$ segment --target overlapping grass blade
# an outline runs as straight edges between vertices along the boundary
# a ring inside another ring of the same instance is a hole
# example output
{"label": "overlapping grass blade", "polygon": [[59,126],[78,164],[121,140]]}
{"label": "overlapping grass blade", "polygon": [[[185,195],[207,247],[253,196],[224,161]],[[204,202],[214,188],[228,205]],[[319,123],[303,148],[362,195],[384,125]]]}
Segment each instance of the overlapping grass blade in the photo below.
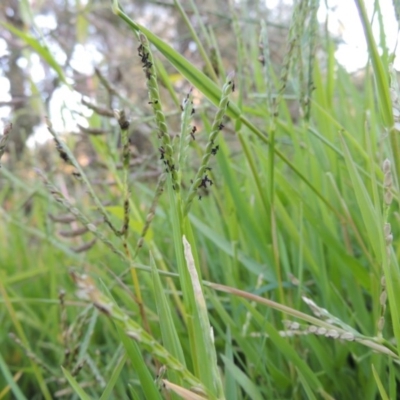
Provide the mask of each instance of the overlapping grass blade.
{"label": "overlapping grass blade", "polygon": [[73,389],[76,394],[78,395],[81,400],[91,400],[91,397],[84,391],[76,380],[71,374],[68,370],[65,369],[61,366],[62,371],[65,377]]}

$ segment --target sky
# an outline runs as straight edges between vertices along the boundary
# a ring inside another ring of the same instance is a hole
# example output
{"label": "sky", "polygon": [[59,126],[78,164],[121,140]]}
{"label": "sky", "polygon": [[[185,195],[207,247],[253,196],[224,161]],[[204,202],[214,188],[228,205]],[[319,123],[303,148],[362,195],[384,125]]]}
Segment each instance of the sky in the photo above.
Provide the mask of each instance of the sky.
{"label": "sky", "polygon": [[[368,59],[367,46],[356,6],[353,0],[320,0],[320,7],[318,13],[318,18],[321,23],[328,21],[328,30],[338,36],[342,37],[342,41],[339,45],[335,54],[337,61],[350,72],[354,72],[364,67]],[[76,126],[65,126],[64,121],[73,119],[68,114],[67,109],[76,109],[81,100],[76,92],[72,93],[66,86],[59,88],[54,94],[50,109],[53,126],[57,131],[70,130],[76,130]],[[400,46],[396,46],[399,39],[398,25],[395,18],[392,0],[378,0],[382,12],[387,43],[390,52],[396,54],[394,68],[400,72]],[[98,54],[94,48],[85,47],[77,45],[74,56],[77,61],[75,67],[83,73],[93,74],[93,64],[99,61]],[[31,58],[30,73],[35,82],[39,82],[43,77],[44,71],[39,62],[38,56],[33,54]],[[9,84],[7,79],[0,76],[0,102],[10,100],[8,93]],[[48,139],[47,131],[44,125],[37,128],[37,133],[30,139],[31,145],[35,142],[42,142]],[[2,132],[4,122],[9,116],[9,107],[0,107],[0,128]],[[374,6],[374,0],[364,0],[370,19],[373,14]],[[36,21],[37,25],[50,25],[55,22],[47,19],[43,16],[38,16]],[[376,14],[372,26],[376,40],[378,41],[380,32]],[[5,56],[7,49],[4,40],[0,39],[0,57]],[[282,0],[265,0],[268,8],[274,8]],[[284,3],[293,4],[293,0],[283,0]],[[56,114],[65,117],[55,119]],[[22,60],[22,67],[27,67]]]}
{"label": "sky", "polygon": [[[338,48],[336,52],[336,60],[345,67],[349,72],[353,72],[365,66],[368,59],[367,46],[357,9],[354,0],[343,0],[327,1],[328,8],[324,5],[325,1],[321,0],[321,6],[319,10],[318,17],[321,22],[325,21],[327,14],[327,10],[331,10],[328,16],[328,28],[333,34],[338,34],[343,38],[343,42]],[[390,52],[396,51],[396,59],[394,65],[395,70],[400,71],[400,48],[397,44],[399,37],[399,28],[395,16],[392,0],[378,0],[384,22],[384,28],[387,42],[387,46]],[[377,15],[375,14],[372,26],[377,43],[380,35]],[[364,0],[370,19],[373,14],[374,8],[374,0]]]}

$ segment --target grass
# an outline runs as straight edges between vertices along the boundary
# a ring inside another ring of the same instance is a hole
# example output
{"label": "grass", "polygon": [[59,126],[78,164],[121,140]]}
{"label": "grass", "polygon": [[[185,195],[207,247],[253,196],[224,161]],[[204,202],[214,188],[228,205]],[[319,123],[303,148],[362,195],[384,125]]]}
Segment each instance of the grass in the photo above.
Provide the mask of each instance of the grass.
{"label": "grass", "polygon": [[[115,0],[111,10],[127,26],[138,49],[137,63],[142,63],[152,114],[153,157],[142,162],[140,173],[158,169],[158,180],[132,179],[130,146],[128,138],[129,123],[121,109],[114,113],[86,103],[93,111],[90,128],[109,128],[121,135],[121,149],[111,135],[88,135],[98,161],[107,168],[84,168],[73,150],[73,138],[65,139],[47,123],[55,142],[49,170],[36,163],[37,175],[4,163],[2,170],[0,250],[0,315],[1,319],[0,398],[165,399],[348,399],[398,398],[400,324],[397,296],[400,289],[397,242],[399,164],[394,111],[400,108],[394,95],[395,81],[389,67],[389,54],[379,55],[362,0],[356,0],[371,55],[361,89],[335,61],[332,40],[327,34],[322,41],[317,34],[316,1],[301,1],[295,6],[287,40],[287,48],[278,75],[273,67],[265,22],[241,33],[240,16],[250,12],[243,4],[240,12],[231,8],[232,29],[237,33],[237,74],[224,71],[218,47],[213,53],[204,50],[218,42],[212,30],[203,25],[199,28],[205,38],[200,51],[206,74],[126,13]],[[175,85],[165,66],[171,66],[193,86],[185,95],[170,94]],[[55,61],[42,44],[13,28],[13,32],[52,66]],[[99,82],[110,95],[126,104],[128,100],[98,73]],[[179,119],[179,134],[171,134],[170,108]],[[0,145],[1,154],[12,131],[6,126]],[[196,44],[203,43],[193,27],[189,30]],[[294,102],[300,115],[293,118],[289,104]],[[189,25],[185,9],[176,1],[179,11]],[[112,185],[94,183],[98,181],[113,180]],[[317,44],[324,60],[316,58]]]}

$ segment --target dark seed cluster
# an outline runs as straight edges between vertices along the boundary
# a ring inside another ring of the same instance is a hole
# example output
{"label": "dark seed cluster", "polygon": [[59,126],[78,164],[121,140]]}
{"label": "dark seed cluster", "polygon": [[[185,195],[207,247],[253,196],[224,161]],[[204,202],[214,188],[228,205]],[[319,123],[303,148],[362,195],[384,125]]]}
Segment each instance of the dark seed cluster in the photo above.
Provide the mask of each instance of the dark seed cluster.
{"label": "dark seed cluster", "polygon": [[[70,159],[67,153],[64,149],[61,142],[56,138],[54,138],[54,140],[56,147],[58,153],[60,157],[64,162],[68,164],[73,165],[73,163]],[[72,172],[72,176],[78,179],[82,178],[81,177],[81,175],[76,169]]]}
{"label": "dark seed cluster", "polygon": [[195,139],[196,141],[195,137],[195,134],[197,130],[197,127],[195,126],[193,126],[191,130],[190,135],[194,141]]}
{"label": "dark seed cluster", "polygon": [[[213,185],[213,181],[209,178],[207,174],[200,178],[200,182],[197,187],[197,189],[207,189],[208,187]],[[220,148],[219,145],[214,142],[214,139],[218,135],[214,134],[214,138],[210,142],[211,148],[209,151],[211,155],[216,156]],[[222,122],[218,122],[220,123],[216,126],[218,131],[222,131],[225,127],[225,124]],[[235,82],[231,79],[227,84],[232,86],[232,92],[236,91],[235,90]],[[193,128],[190,134],[194,140],[194,134],[196,131],[196,127]],[[210,167],[205,166],[203,171],[211,171]],[[202,200],[202,194],[199,194],[197,199]],[[226,107],[229,107],[229,99],[226,104]],[[191,180],[192,185],[194,180]],[[223,120],[224,116],[220,119]]]}
{"label": "dark seed cluster", "polygon": [[258,60],[264,67],[265,63],[265,58],[263,54],[264,47],[262,43],[261,44],[260,42],[259,47],[261,53],[259,57],[258,56]]}
{"label": "dark seed cluster", "polygon": [[160,153],[160,160],[163,160],[164,165],[166,165],[166,172],[171,172],[175,171],[175,164],[171,163],[165,156],[165,150],[163,146],[162,146],[158,149]]}
{"label": "dark seed cluster", "polygon": [[209,184],[209,186],[213,185],[213,181],[209,178],[208,177],[207,173],[201,180],[201,182],[199,186],[200,189],[202,187],[207,188],[207,184]]}
{"label": "dark seed cluster", "polygon": [[165,150],[163,146],[159,147],[160,156],[160,160],[164,160],[165,156]]}
{"label": "dark seed cluster", "polygon": [[74,177],[79,179],[80,177],[81,179],[81,175],[78,171],[74,171],[73,173],[72,171],[72,174]]}
{"label": "dark seed cluster", "polygon": [[138,48],[138,54],[141,59],[142,64],[146,74],[147,79],[150,79],[151,77],[151,72],[150,70],[153,65],[149,60],[149,53],[146,52],[144,47],[143,44],[139,44],[141,45]]}
{"label": "dark seed cluster", "polygon": [[219,149],[219,145],[217,145],[211,149],[211,154],[215,156],[217,153]]}
{"label": "dark seed cluster", "polygon": [[127,130],[129,127],[130,123],[126,117],[124,110],[120,110],[118,114],[118,121],[119,125],[122,130]]}
{"label": "dark seed cluster", "polygon": [[66,153],[58,139],[54,138],[55,143],[56,147],[57,150],[62,160],[67,163],[71,164],[71,162],[67,153]]}

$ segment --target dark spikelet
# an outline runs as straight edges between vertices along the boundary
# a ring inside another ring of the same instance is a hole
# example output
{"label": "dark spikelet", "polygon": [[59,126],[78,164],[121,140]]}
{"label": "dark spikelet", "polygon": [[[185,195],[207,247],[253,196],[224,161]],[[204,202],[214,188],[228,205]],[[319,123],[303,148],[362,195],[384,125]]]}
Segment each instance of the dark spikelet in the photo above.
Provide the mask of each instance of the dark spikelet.
{"label": "dark spikelet", "polygon": [[0,158],[2,157],[5,151],[7,142],[9,137],[9,135],[12,129],[12,123],[10,123],[6,125],[3,130],[3,134],[0,139]]}
{"label": "dark spikelet", "polygon": [[66,231],[64,230],[59,231],[58,234],[61,236],[69,238],[76,237],[80,236],[89,231],[87,227],[82,227],[80,228]]}
{"label": "dark spikelet", "polygon": [[129,126],[130,126],[130,122],[127,120],[126,115],[124,110],[116,110],[114,111],[115,117],[116,117],[120,127],[123,130],[128,130]]}
{"label": "dark spikelet", "polygon": [[58,215],[49,214],[49,218],[54,222],[59,223],[68,224],[76,220],[76,217],[72,215],[68,214]]}
{"label": "dark spikelet", "polygon": [[[130,209],[129,198],[128,196],[124,201],[124,219],[123,226],[121,232],[122,235],[124,235],[128,232],[129,226],[129,215]],[[129,194],[127,195],[129,196]]]}
{"label": "dark spikelet", "polygon": [[80,130],[82,133],[94,136],[100,136],[105,134],[109,132],[109,131],[103,129],[97,128],[88,128],[78,124],[78,126]]}
{"label": "dark spikelet", "polygon": [[86,101],[83,97],[82,102],[82,104],[94,111],[96,114],[107,117],[112,118],[114,117],[114,111],[108,108],[100,106],[98,106],[88,101]]}
{"label": "dark spikelet", "polygon": [[60,156],[60,157],[65,163],[72,164],[68,156],[68,155],[63,148],[61,142],[56,138],[54,138],[54,143],[55,141],[56,148]]}
{"label": "dark spikelet", "polygon": [[71,250],[76,253],[81,253],[86,251],[92,248],[98,239],[94,238],[92,240],[86,243],[85,243],[78,247],[72,248]]}

